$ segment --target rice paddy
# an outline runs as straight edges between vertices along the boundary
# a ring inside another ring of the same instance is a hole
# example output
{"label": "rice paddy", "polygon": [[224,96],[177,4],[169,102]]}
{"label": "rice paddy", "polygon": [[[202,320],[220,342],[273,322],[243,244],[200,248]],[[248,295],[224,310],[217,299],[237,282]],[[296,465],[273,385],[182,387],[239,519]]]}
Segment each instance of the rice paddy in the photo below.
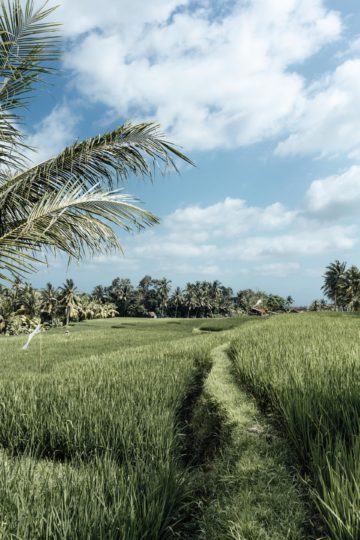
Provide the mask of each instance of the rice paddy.
{"label": "rice paddy", "polygon": [[360,343],[359,318],[344,315],[300,314],[256,320],[245,317],[213,320],[185,319],[172,320],[116,319],[81,323],[71,327],[69,336],[60,328],[36,337],[27,352],[21,350],[25,337],[0,338],[0,539],[146,539],[179,538],[255,540],[305,540],[314,539],[355,540],[360,537],[359,426],[360,397],[359,363]]}
{"label": "rice paddy", "polygon": [[324,534],[334,540],[355,540],[360,538],[360,425],[359,421],[360,405],[360,330],[358,317],[349,315],[307,315],[294,318],[287,316],[270,320],[260,326],[248,326],[239,338],[232,343],[231,354],[237,381],[255,396],[263,411],[272,415],[280,431],[285,433],[297,457],[296,461],[301,470],[325,527]]}

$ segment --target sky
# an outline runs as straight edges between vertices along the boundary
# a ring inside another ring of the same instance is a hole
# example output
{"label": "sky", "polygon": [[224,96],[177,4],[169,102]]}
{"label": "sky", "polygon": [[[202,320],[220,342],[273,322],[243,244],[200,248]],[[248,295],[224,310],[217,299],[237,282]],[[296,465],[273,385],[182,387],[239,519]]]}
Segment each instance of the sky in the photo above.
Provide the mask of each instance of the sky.
{"label": "sky", "polygon": [[48,280],[58,285],[71,276],[81,290],[90,291],[97,284],[107,285],[116,277],[130,277],[135,284],[146,274],[171,279],[174,286],[184,286],[188,281],[217,279],[236,290],[251,288],[293,297],[300,306],[322,297],[321,286],[325,266],[337,258],[360,266],[360,2],[356,0],[165,0],[101,0],[63,0],[52,18],[63,24],[64,48],[60,76],[38,94],[28,114],[26,129],[30,143],[38,149],[34,162],[49,158],[74,141],[109,131],[125,121],[158,120],[165,135],[195,161],[197,167],[181,166],[180,174],[156,175],[154,183],[130,178],[123,189],[141,200],[143,207],[161,217],[161,225],[132,236],[119,232],[125,255],[119,253],[70,264],[61,256],[41,267],[31,280],[36,287],[43,287]]}

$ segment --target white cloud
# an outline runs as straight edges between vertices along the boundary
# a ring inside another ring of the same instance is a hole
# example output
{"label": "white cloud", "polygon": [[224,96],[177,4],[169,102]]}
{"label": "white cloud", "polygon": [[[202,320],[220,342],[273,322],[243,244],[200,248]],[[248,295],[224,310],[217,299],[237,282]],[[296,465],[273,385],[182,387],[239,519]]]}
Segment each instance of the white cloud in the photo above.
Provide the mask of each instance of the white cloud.
{"label": "white cloud", "polygon": [[63,0],[55,12],[53,16],[58,22],[59,18],[63,24],[63,30],[66,35],[73,38],[96,29],[105,30],[110,30],[121,26],[123,31],[130,27],[132,32],[134,27],[140,27],[145,24],[156,23],[161,23],[167,20],[175,8],[188,4],[188,0],[156,0],[156,2],[149,2],[142,0],[133,0],[129,2],[125,0],[104,0],[102,3],[97,0]]}
{"label": "white cloud", "polygon": [[224,249],[225,256],[243,261],[255,261],[260,258],[273,257],[304,256],[316,255],[334,250],[349,249],[353,247],[356,243],[356,229],[352,226],[331,226],[329,227],[320,227],[316,229],[309,227],[301,231],[296,230],[291,233],[273,236],[255,236],[246,238],[234,245]]}
{"label": "white cloud", "polygon": [[[294,211],[290,211],[278,203],[265,207],[250,207],[242,199],[228,199],[207,207],[191,206],[177,210],[165,218],[162,226],[134,237],[128,247],[125,239],[125,255],[140,268],[144,265],[148,272],[175,274],[185,274],[188,280],[203,276],[216,278],[220,275],[232,276],[246,273],[251,275],[285,277],[299,272],[300,260],[340,250],[348,250],[354,247],[357,241],[357,232],[355,227],[350,225],[322,225]],[[272,218],[272,211],[276,218]]]}
{"label": "white cloud", "polygon": [[289,262],[287,263],[271,263],[260,265],[255,267],[255,272],[259,275],[278,277],[286,277],[289,273],[293,273],[300,269],[300,263]]}
{"label": "white cloud", "polygon": [[163,238],[160,242],[156,235],[152,239],[148,237],[146,243],[136,246],[133,250],[133,254],[152,258],[161,256],[162,257],[166,257],[191,258],[191,259],[210,255],[215,256],[217,251],[216,245],[200,245],[193,243],[190,241],[185,241],[181,243],[170,241]]}
{"label": "white cloud", "polygon": [[294,64],[304,61],[319,50],[323,45],[338,38],[341,30],[339,15],[324,8],[322,0],[254,0],[249,3],[234,1],[229,12],[219,18],[206,2],[196,8],[193,3],[170,0],[160,0],[156,3],[136,1],[132,2],[109,0],[103,3],[81,0],[75,3],[65,0],[61,9],[67,31],[72,37],[87,32],[70,45],[65,65],[73,70],[77,88],[88,99],[105,104],[121,117],[155,117],[175,141],[187,148],[210,149],[221,147],[235,147],[256,142],[282,133],[292,117],[300,111],[304,98],[304,81],[294,70]]}
{"label": "white cloud", "polygon": [[27,137],[27,144],[36,149],[35,153],[31,152],[28,156],[32,162],[39,163],[54,156],[61,151],[68,145],[75,141],[75,128],[79,119],[68,104],[63,104],[55,107],[39,124],[34,126],[34,132]]}
{"label": "white cloud", "polygon": [[342,216],[346,217],[353,213],[358,213],[360,202],[360,166],[354,165],[343,173],[314,181],[310,186],[306,195],[306,209],[309,214],[319,218],[336,219]]}
{"label": "white cloud", "polygon": [[263,208],[248,205],[244,200],[227,197],[225,200],[205,208],[197,205],[190,206],[175,211],[165,220],[165,224],[168,228],[172,238],[190,236],[193,241],[236,237],[252,231],[270,231],[289,226],[295,220],[297,213],[286,209],[281,203],[275,203]]}
{"label": "white cloud", "polygon": [[277,146],[277,154],[282,155],[313,154],[324,156],[338,156],[344,154],[351,158],[360,159],[360,132],[359,128],[360,120],[360,58],[345,61],[334,72],[312,87],[306,100],[303,104],[302,113],[294,121],[293,133]]}

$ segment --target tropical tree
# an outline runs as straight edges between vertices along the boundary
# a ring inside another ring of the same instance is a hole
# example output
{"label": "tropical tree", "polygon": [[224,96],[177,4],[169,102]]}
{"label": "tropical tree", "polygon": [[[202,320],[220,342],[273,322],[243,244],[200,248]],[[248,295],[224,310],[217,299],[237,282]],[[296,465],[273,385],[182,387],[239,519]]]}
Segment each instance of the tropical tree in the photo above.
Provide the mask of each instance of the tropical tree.
{"label": "tropical tree", "polygon": [[112,303],[108,303],[106,304],[101,304],[101,309],[96,315],[97,318],[113,318],[117,316],[119,314],[116,308],[116,305]]}
{"label": "tropical tree", "polygon": [[107,292],[110,299],[117,307],[117,309],[121,315],[125,316],[129,302],[134,291],[133,286],[129,278],[115,278],[112,283]]}
{"label": "tropical tree", "polygon": [[94,287],[92,294],[92,298],[95,300],[96,300],[101,303],[105,303],[107,299],[107,293],[104,286],[100,285],[98,285]]}
{"label": "tropical tree", "polygon": [[27,106],[35,86],[46,75],[55,71],[54,63],[59,57],[61,48],[57,25],[47,21],[53,9],[44,7],[36,9],[32,0],[13,0],[9,3],[1,2],[0,11],[0,257],[0,280],[11,280],[33,270],[38,261],[45,262],[44,251],[59,250],[78,260],[85,255],[117,249],[121,246],[113,227],[118,226],[126,231],[137,230],[159,222],[154,215],[137,206],[134,198],[114,188],[131,174],[151,177],[154,164],[176,170],[175,158],[192,163],[189,159],[165,139],[155,123],[125,124],[113,131],[72,145],[55,157],[29,168],[24,156],[28,149],[19,126],[23,124],[21,110]]}
{"label": "tropical tree", "polygon": [[197,304],[196,295],[196,288],[195,284],[188,282],[185,289],[184,294],[184,305],[186,306],[187,310],[187,317],[190,317],[191,311],[195,308]]}
{"label": "tropical tree", "polygon": [[347,308],[351,311],[358,309],[360,304],[360,272],[358,268],[353,265],[341,275],[338,281],[338,295],[340,299],[342,304],[345,304]]}
{"label": "tropical tree", "polygon": [[334,301],[335,306],[335,310],[338,310],[341,293],[340,289],[341,279],[346,269],[346,262],[340,262],[339,260],[335,260],[334,262],[329,264],[326,268],[324,276],[324,284],[321,289],[330,300]]}
{"label": "tropical tree", "polygon": [[184,301],[184,299],[182,291],[180,287],[176,287],[171,299],[172,304],[175,306],[175,318],[177,318],[178,313],[178,309]]}
{"label": "tropical tree", "polygon": [[220,281],[216,280],[212,283],[211,287],[212,309],[214,309],[218,314],[221,295],[221,286]]}
{"label": "tropical tree", "polygon": [[277,311],[284,310],[286,309],[285,305],[286,303],[284,298],[278,295],[274,295],[270,294],[267,299],[265,305],[270,311]]}
{"label": "tropical tree", "polygon": [[157,280],[157,293],[159,300],[159,305],[161,310],[161,314],[163,318],[164,317],[166,308],[167,308],[168,304],[169,295],[171,288],[171,280],[167,280],[166,278],[161,278],[163,279]]}
{"label": "tropical tree", "polygon": [[40,309],[42,313],[46,313],[51,321],[52,321],[55,314],[58,302],[58,297],[57,292],[55,288],[51,283],[47,283],[46,287],[42,290],[41,295],[41,300]]}
{"label": "tropical tree", "polygon": [[68,326],[70,319],[77,316],[80,305],[80,299],[77,293],[77,287],[72,279],[67,279],[65,283],[60,288],[59,303],[62,307],[64,311],[65,317],[66,326]]}
{"label": "tropical tree", "polygon": [[29,284],[25,284],[21,290],[20,300],[21,304],[20,308],[17,310],[17,314],[25,314],[30,317],[34,317],[38,314],[41,298],[40,293]]}

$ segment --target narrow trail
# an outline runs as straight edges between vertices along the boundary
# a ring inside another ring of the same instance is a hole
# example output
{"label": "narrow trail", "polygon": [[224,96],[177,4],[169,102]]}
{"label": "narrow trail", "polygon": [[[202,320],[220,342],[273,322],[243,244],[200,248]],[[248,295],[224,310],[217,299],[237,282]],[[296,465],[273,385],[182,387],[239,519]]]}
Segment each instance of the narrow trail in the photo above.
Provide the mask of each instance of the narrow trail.
{"label": "narrow trail", "polygon": [[208,503],[202,519],[202,538],[245,540],[309,540],[310,536],[304,532],[304,525],[308,519],[302,491],[290,472],[286,442],[275,434],[266,420],[260,413],[253,398],[244,392],[238,385],[232,373],[232,365],[227,353],[228,343],[215,348],[211,353],[213,365],[204,386],[203,399],[211,403],[216,403],[221,420],[228,427],[222,432],[225,438],[217,455],[211,464],[207,476]]}

